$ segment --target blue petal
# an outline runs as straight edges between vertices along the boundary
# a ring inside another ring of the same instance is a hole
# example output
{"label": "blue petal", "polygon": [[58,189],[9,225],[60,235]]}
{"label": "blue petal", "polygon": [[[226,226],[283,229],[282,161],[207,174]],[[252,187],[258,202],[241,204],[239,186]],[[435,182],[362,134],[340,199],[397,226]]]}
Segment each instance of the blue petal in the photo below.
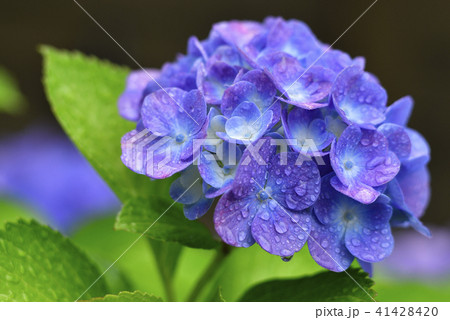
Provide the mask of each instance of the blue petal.
{"label": "blue petal", "polygon": [[[351,125],[345,129],[343,133],[337,142],[333,142],[330,153],[332,166],[337,176],[342,184],[350,189],[368,189],[364,186],[372,187],[382,185],[392,180],[398,172],[400,168],[400,163],[396,155],[388,149],[388,143],[385,137],[379,132],[375,130],[362,130],[356,125]],[[349,195],[358,193],[351,191]]]}
{"label": "blue petal", "polygon": [[214,199],[208,199],[204,197],[203,197],[193,204],[190,204],[184,205],[183,211],[187,219],[191,220],[195,220],[203,216],[209,209],[213,203]]}
{"label": "blue petal", "polygon": [[181,173],[180,177],[173,182],[170,188],[170,195],[173,200],[179,203],[186,204],[193,204],[200,200],[203,195],[203,191],[201,178],[198,171],[197,167],[192,165]]}
{"label": "blue petal", "polygon": [[281,100],[306,109],[312,109],[328,105],[320,101],[328,96],[335,76],[334,72],[328,69],[318,66],[314,66],[305,70],[297,60],[285,54],[277,52],[264,57],[264,62],[260,59],[260,63],[265,65],[278,88],[287,98]]}
{"label": "blue petal", "polygon": [[384,259],[392,253],[394,242],[389,223],[392,213],[392,207],[385,204],[377,202],[369,205],[358,205],[356,212],[357,216],[354,223],[349,223],[346,230],[345,239],[346,247],[354,256],[363,261],[371,263],[378,262]]}
{"label": "blue petal", "polygon": [[240,143],[245,142],[252,142],[257,140],[262,137],[269,128],[272,122],[273,113],[270,109],[262,114],[256,105],[251,102],[243,102],[234,111],[231,118],[227,120],[225,127],[225,131],[230,138],[236,140]]}
{"label": "blue petal", "polygon": [[358,262],[362,269],[367,273],[368,273],[369,277],[373,277],[373,264],[357,259]]}
{"label": "blue petal", "polygon": [[213,29],[220,34],[221,37],[230,45],[238,47],[242,47],[251,41],[253,37],[264,31],[264,26],[259,23],[251,21],[230,21],[228,22],[221,22],[214,25]]}
{"label": "blue petal", "polygon": [[294,108],[286,117],[287,111],[283,112],[283,124],[287,139],[294,139],[298,142],[291,146],[295,151],[307,154],[311,154],[324,149],[330,145],[334,138],[334,135],[330,133],[327,129],[326,123],[323,118],[322,113],[318,110],[306,110],[299,108]]}
{"label": "blue petal", "polygon": [[310,237],[308,241],[308,247],[311,255],[316,262],[321,266],[335,272],[341,272],[347,269],[351,264],[354,258],[352,254],[346,249],[344,241],[344,229],[322,224],[314,215],[312,218]]}
{"label": "blue petal", "polygon": [[402,126],[406,126],[410,117],[413,107],[414,101],[410,96],[406,96],[394,102],[387,110],[385,123],[393,123]]}
{"label": "blue petal", "polygon": [[233,193],[239,198],[255,195],[260,191],[261,187],[265,185],[266,179],[266,173],[271,159],[276,153],[276,145],[273,145],[270,138],[262,138],[247,147],[243,154],[237,170],[233,184]]}
{"label": "blue petal", "polygon": [[214,214],[214,222],[216,231],[224,242],[230,245],[240,247],[248,247],[254,244],[255,241],[251,233],[251,224],[256,213],[254,201],[257,201],[255,197],[247,198],[237,198],[233,192],[231,190],[221,197],[217,204]]}
{"label": "blue petal", "polygon": [[220,105],[222,98],[224,92],[227,87],[232,84],[237,74],[236,69],[226,63],[218,61],[206,68],[202,65],[200,66],[197,75],[197,85],[203,94],[205,98],[206,103],[211,104]]}
{"label": "blue petal", "polygon": [[427,168],[424,165],[423,167],[411,170],[405,167],[404,166],[397,176],[396,179],[402,191],[405,202],[410,212],[412,212],[418,219],[424,214],[425,210],[428,205],[430,198],[430,176]]}
{"label": "blue petal", "polygon": [[406,128],[409,137],[411,142],[411,152],[409,158],[402,161],[402,165],[411,169],[419,168],[423,166],[429,162],[430,158],[430,147],[424,137],[418,132],[410,128]]}
{"label": "blue petal", "polygon": [[336,109],[343,119],[348,123],[355,123],[362,127],[373,129],[375,125],[379,124],[384,121],[385,117],[387,97],[386,91],[378,83],[374,82],[368,74],[363,72],[358,66],[352,66],[347,68],[339,74],[335,82],[331,91],[334,105]]}
{"label": "blue petal", "polygon": [[299,60],[303,59],[312,51],[319,49],[319,43],[315,36],[307,25],[299,21],[293,20],[286,22],[279,18],[273,25],[267,37],[267,48],[274,51],[281,51]]}
{"label": "blue petal", "polygon": [[388,141],[389,149],[395,153],[400,160],[406,159],[410,156],[411,150],[411,141],[407,132],[402,126],[396,124],[390,123],[385,123],[376,129],[380,132],[385,136]]}
{"label": "blue petal", "polygon": [[336,74],[336,75],[346,68],[352,65],[356,65],[364,69],[364,58],[360,57],[353,59],[346,53],[339,50],[332,49],[328,49],[328,45],[324,47],[312,52],[307,56],[306,61],[306,66],[316,65],[324,67],[333,70]]}
{"label": "blue petal", "polygon": [[311,206],[317,199],[320,192],[320,174],[316,164],[312,161],[301,156],[297,153],[290,152],[277,154],[271,159],[269,167],[269,173],[266,187],[271,189],[270,193],[273,198],[284,207],[294,211],[298,211],[303,210]]}
{"label": "blue petal", "polygon": [[174,88],[168,88],[164,90],[159,90],[147,96],[144,100],[142,110],[142,118],[144,126],[156,135],[165,136],[171,136],[175,137],[179,134],[183,134],[187,136],[197,133],[202,127],[205,122],[207,109],[206,104],[201,93],[197,90],[186,92],[180,89]]}
{"label": "blue petal", "polygon": [[137,173],[144,174],[155,179],[162,179],[170,176],[177,172],[181,171],[190,165],[193,160],[192,156],[184,161],[181,157],[184,146],[177,143],[171,137],[158,137],[145,130],[140,132],[133,130],[122,137],[122,153],[121,160],[130,169]]}
{"label": "blue petal", "polygon": [[150,81],[154,82],[153,78],[154,79],[158,78],[160,71],[151,69],[144,70],[140,70],[134,71],[129,74],[127,78],[126,86],[125,90],[119,98],[118,103],[119,112],[122,117],[128,120],[133,121],[138,121],[140,118],[140,111],[143,97],[143,93],[145,88]]}
{"label": "blue petal", "polygon": [[311,215],[306,212],[291,212],[282,207],[279,203],[271,199],[265,204],[259,204],[257,212],[251,227],[252,236],[263,249],[272,254],[284,257],[288,257],[299,251],[306,242],[310,231],[311,219]]}

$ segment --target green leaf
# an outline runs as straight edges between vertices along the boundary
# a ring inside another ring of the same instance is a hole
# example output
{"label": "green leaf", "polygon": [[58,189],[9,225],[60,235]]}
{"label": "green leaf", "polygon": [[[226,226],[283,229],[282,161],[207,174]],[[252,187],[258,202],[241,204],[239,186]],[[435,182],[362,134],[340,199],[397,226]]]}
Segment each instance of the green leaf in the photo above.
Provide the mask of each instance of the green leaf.
{"label": "green leaf", "polygon": [[274,280],[262,283],[251,288],[241,297],[240,301],[265,302],[272,302],[276,301],[285,302],[324,302],[373,301],[371,297],[374,297],[375,291],[371,288],[374,282],[369,278],[367,274],[358,269],[349,269],[347,272],[363,287],[361,288],[344,272],[340,273],[336,273],[329,271],[320,273],[312,276],[288,280]]}
{"label": "green leaf", "polygon": [[[20,220],[16,223],[7,223],[4,230],[0,230],[0,301],[74,301],[89,287],[94,283],[100,274],[98,270],[91,262],[86,255],[78,250],[69,239],[65,238],[59,233],[45,226],[40,225],[34,221],[28,222]],[[83,297],[88,299],[97,296],[103,296],[107,291],[104,281],[101,277]]]}
{"label": "green leaf", "polygon": [[183,216],[180,204],[161,198],[146,199],[138,198],[125,202],[123,207],[117,219],[115,227],[119,230],[125,230],[138,233],[142,233],[146,231],[145,235],[156,240],[179,242],[187,246],[196,248],[211,249],[217,247],[219,243],[213,239],[209,230],[203,225],[197,221],[190,221]]}
{"label": "green leaf", "polygon": [[160,298],[143,292],[137,291],[132,292],[124,291],[125,292],[120,292],[118,295],[108,294],[106,296],[99,298],[94,298],[88,301],[93,302],[160,302],[164,301]]}
{"label": "green leaf", "polygon": [[44,57],[44,82],[47,95],[56,117],[69,136],[122,201],[143,194],[150,196],[163,193],[167,187],[165,181],[152,181],[147,177],[135,173],[124,166],[120,159],[121,153],[120,143],[122,135],[135,128],[135,124],[122,119],[119,115],[117,109],[117,100],[125,85],[125,80],[129,70],[92,57],[87,57],[77,52],[72,53],[55,49],[50,47],[42,47],[41,52]]}
{"label": "green leaf", "polygon": [[[44,82],[47,95],[55,115],[64,129],[77,146],[126,206],[118,218],[117,225],[118,229],[141,233],[157,220],[160,215],[168,208],[172,201],[165,201],[164,206],[160,206],[161,201],[157,197],[168,197],[171,179],[152,181],[146,176],[136,174],[124,166],[120,159],[121,153],[120,140],[125,133],[135,128],[135,123],[129,122],[120,117],[117,110],[117,100],[124,88],[126,76],[130,72],[127,68],[116,66],[108,62],[85,56],[80,53],[62,51],[49,47],[42,47],[41,52],[44,58]],[[153,239],[178,242],[188,246],[204,248],[214,247],[214,242],[210,232],[198,222],[189,222],[183,215],[178,205],[177,212],[170,212],[153,226],[146,235]],[[136,205],[142,205],[142,198],[146,199],[145,203],[146,207],[136,208]]]}
{"label": "green leaf", "polygon": [[[111,294],[123,291],[133,291],[138,290],[144,292],[150,292],[157,296],[164,296],[164,290],[162,281],[157,271],[158,267],[147,239],[144,237],[135,243],[137,236],[130,232],[114,230],[114,225],[115,221],[114,217],[106,217],[92,221],[76,231],[70,238],[76,246],[86,252],[102,271],[110,267],[108,271],[104,276]],[[127,249],[129,250],[122,257],[121,254]],[[129,248],[132,243],[135,245]],[[119,260],[116,259],[121,256]]]}
{"label": "green leaf", "polygon": [[5,68],[0,67],[0,112],[3,112],[11,114],[16,114],[22,111],[26,103],[25,99],[19,89],[16,81]]}

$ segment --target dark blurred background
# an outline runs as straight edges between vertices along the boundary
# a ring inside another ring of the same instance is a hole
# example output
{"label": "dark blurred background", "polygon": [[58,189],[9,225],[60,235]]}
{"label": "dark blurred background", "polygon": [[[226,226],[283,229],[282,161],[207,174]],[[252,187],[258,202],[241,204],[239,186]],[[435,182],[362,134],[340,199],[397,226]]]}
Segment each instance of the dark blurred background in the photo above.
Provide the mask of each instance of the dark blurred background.
{"label": "dark blurred background", "polygon": [[[449,135],[450,103],[449,95],[450,89],[450,25],[448,15],[450,11],[450,1],[390,0],[380,0],[336,43],[335,48],[343,50],[354,56],[364,56],[367,61],[367,70],[377,75],[388,92],[390,103],[405,95],[412,95],[416,102],[410,125],[422,133],[431,144],[432,160],[430,165],[432,177],[432,201],[423,221],[436,224],[450,224],[450,214],[448,210],[450,192],[449,157],[447,139]],[[180,1],[169,0],[159,1],[145,1],[79,0],[80,4],[142,65],[148,67],[160,67],[163,62],[174,59],[176,52],[184,52],[189,35],[196,35],[200,38],[206,37],[213,23],[221,20],[240,19],[260,20],[269,15],[300,19],[307,23],[320,40],[329,43],[335,41],[374,0],[335,1],[331,0],[255,1],[234,0],[220,1],[202,0]],[[16,78],[29,104],[27,112],[21,116],[0,116],[0,135],[19,130],[38,121],[45,121],[51,125],[58,126],[52,115],[41,84],[41,58],[37,52],[38,44],[49,44],[59,48],[74,49],[106,59],[115,63],[137,68],[127,55],[71,0],[51,1],[47,0],[33,1],[29,0],[7,1],[3,0],[0,13],[0,64],[8,69]]]}

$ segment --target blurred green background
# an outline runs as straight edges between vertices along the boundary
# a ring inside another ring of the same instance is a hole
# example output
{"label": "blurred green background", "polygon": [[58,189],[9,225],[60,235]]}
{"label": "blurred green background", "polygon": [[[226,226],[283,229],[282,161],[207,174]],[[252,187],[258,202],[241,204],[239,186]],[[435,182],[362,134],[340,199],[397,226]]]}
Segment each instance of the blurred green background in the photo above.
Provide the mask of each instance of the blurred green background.
{"label": "blurred green background", "polygon": [[[429,225],[449,226],[448,197],[450,191],[447,144],[449,129],[450,108],[449,87],[450,46],[449,1],[380,0],[336,43],[335,48],[345,51],[354,56],[365,56],[367,63],[367,70],[377,75],[388,92],[390,103],[405,95],[412,95],[416,105],[409,125],[422,133],[431,144],[432,158],[430,165],[432,180],[432,200],[423,221]],[[214,22],[223,20],[238,19],[260,20],[269,15],[300,19],[307,23],[320,40],[331,44],[373,1],[332,1],[328,0],[292,1],[209,1],[205,0],[183,1],[143,1],[79,0],[80,4],[143,66],[158,68],[166,61],[174,59],[177,52],[184,52],[189,35],[205,38]],[[58,126],[52,115],[41,84],[41,58],[37,51],[38,44],[49,44],[59,48],[74,49],[106,59],[115,63],[137,68],[127,55],[71,0],[56,1],[38,0],[3,1],[0,13],[0,38],[2,45],[0,52],[0,65],[13,75],[28,105],[26,111],[18,115],[0,115],[0,137],[8,133],[20,131],[34,123],[45,121],[50,126]],[[239,297],[248,286],[265,279],[295,276],[314,273],[320,269],[304,250],[287,264],[255,247],[247,250],[235,250],[215,281],[222,289],[225,299],[233,300]],[[156,273],[155,261],[146,241],[140,241],[117,265],[107,276],[114,291],[129,287],[164,296],[163,289]],[[103,270],[136,238],[134,234],[112,231],[113,219],[108,218],[86,226],[72,236],[76,243],[90,254]],[[450,280],[402,280],[387,274],[380,273],[374,277],[380,301],[395,300],[450,300]],[[176,275],[176,285],[179,289],[179,298],[183,298],[212,257],[212,252],[184,248]],[[15,204],[0,202],[1,221],[18,216],[26,216],[27,209]],[[129,278],[124,278],[123,273],[129,273]]]}

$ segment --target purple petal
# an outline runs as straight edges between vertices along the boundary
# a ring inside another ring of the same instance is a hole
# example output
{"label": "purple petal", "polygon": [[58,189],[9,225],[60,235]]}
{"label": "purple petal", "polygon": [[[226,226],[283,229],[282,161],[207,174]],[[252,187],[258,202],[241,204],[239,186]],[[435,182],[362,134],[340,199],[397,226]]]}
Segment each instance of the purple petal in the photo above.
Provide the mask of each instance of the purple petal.
{"label": "purple petal", "polygon": [[409,210],[418,218],[419,218],[424,214],[425,210],[428,205],[430,198],[430,176],[427,168],[423,166],[424,167],[412,170],[404,167],[400,171],[396,178],[397,181],[402,191],[405,202]]}
{"label": "purple petal", "polygon": [[429,162],[430,158],[430,148],[427,142],[423,136],[418,132],[410,128],[406,128],[409,137],[411,142],[411,152],[409,158],[402,161],[402,164],[410,169],[419,168],[423,166]]}
{"label": "purple petal", "polygon": [[252,70],[243,75],[237,82],[225,90],[222,100],[221,110],[226,117],[230,117],[236,107],[244,101],[252,102],[263,112],[273,105],[273,100],[277,90],[271,79],[263,72],[259,70]]}
{"label": "purple petal", "polygon": [[204,215],[209,209],[213,203],[214,199],[208,199],[203,196],[204,197],[200,198],[196,203],[184,205],[183,211],[186,218],[190,220],[194,220],[198,219]]}
{"label": "purple petal", "polygon": [[339,50],[331,49],[327,50],[329,46],[319,49],[308,54],[305,64],[308,67],[312,65],[316,65],[324,67],[333,70],[336,74],[336,75],[346,68],[352,65],[359,65],[363,70],[364,66],[364,58],[355,58],[354,60],[346,53]]}
{"label": "purple petal", "polygon": [[347,196],[352,198],[364,204],[368,204],[372,203],[380,196],[380,192],[374,188],[364,184],[360,183],[355,183],[348,186],[343,185],[337,176],[336,176],[331,179],[331,184],[335,190],[336,190]]}
{"label": "purple petal", "polygon": [[345,129],[337,143],[333,142],[330,153],[331,157],[331,163],[336,174],[341,182],[346,186],[350,186],[359,184],[370,186],[380,186],[392,180],[398,172],[400,168],[400,162],[394,153],[388,150],[388,143],[385,137],[379,132],[375,130],[365,130],[361,129],[356,125],[351,125]]}
{"label": "purple petal", "polygon": [[233,193],[239,198],[245,197],[251,195],[256,195],[256,193],[260,191],[261,187],[265,185],[266,179],[266,172],[267,172],[270,160],[276,153],[276,145],[271,145],[271,138],[263,138],[248,146],[244,152],[240,161],[233,184]]}
{"label": "purple petal", "polygon": [[222,98],[224,92],[227,87],[232,84],[237,74],[237,72],[235,68],[223,62],[217,61],[206,69],[202,66],[200,66],[197,75],[197,85],[200,90],[203,94],[205,98],[206,103],[211,104],[220,105]]}
{"label": "purple petal", "polygon": [[319,43],[312,32],[307,25],[302,22],[293,20],[286,22],[279,18],[276,23],[274,23],[267,37],[267,47],[272,50],[281,51],[290,55],[300,60],[306,57],[308,53],[319,48]]}
{"label": "purple petal", "polygon": [[354,258],[352,254],[346,248],[343,240],[344,236],[344,230],[342,227],[339,231],[336,227],[332,228],[333,232],[330,232],[330,227],[319,222],[316,217],[313,216],[311,227],[310,237],[308,241],[308,247],[311,255],[316,262],[321,266],[335,272],[341,272],[347,269],[351,264]]}
{"label": "purple petal", "polygon": [[345,241],[347,249],[356,257],[363,261],[371,263],[378,262],[384,259],[392,253],[394,241],[389,224],[389,221],[392,215],[392,207],[382,203],[374,203],[369,205],[359,205],[357,211],[358,214],[354,223],[349,222],[345,235]]}
{"label": "purple petal", "polygon": [[249,101],[247,97],[255,94],[256,90],[255,86],[251,83],[246,81],[239,81],[225,90],[224,94],[222,98],[221,111],[225,117],[230,117],[236,107],[242,102]]}
{"label": "purple petal", "polygon": [[405,129],[401,126],[396,124],[390,123],[386,123],[379,126],[377,130],[385,136],[388,141],[389,146],[389,150],[395,153],[400,160],[406,159],[410,156],[411,150],[411,142],[409,137]]}
{"label": "purple petal", "polygon": [[218,61],[221,61],[229,65],[234,67],[243,65],[243,62],[241,56],[240,56],[238,51],[233,48],[233,47],[225,45],[222,45],[215,50],[213,55],[209,58],[208,64],[210,63],[214,63]]}
{"label": "purple petal", "polygon": [[250,40],[258,34],[264,31],[264,26],[259,23],[251,21],[231,21],[227,22],[221,22],[214,25],[213,29],[218,32],[225,41],[229,44],[233,46],[241,47],[250,42]]}
{"label": "purple petal", "polygon": [[328,104],[318,102],[329,95],[331,89],[332,82],[335,77],[334,71],[318,66],[314,66],[308,69],[304,69],[297,60],[284,54],[279,53],[275,53],[265,58],[268,61],[260,63],[266,64],[274,81],[279,89],[287,98],[282,100],[294,105],[307,109],[312,109],[325,106]]}
{"label": "purple petal", "polygon": [[227,134],[231,139],[236,140],[240,143],[255,141],[262,137],[269,128],[272,123],[273,114],[271,110],[266,111],[262,115],[261,112],[255,104],[251,102],[243,102],[233,112],[231,118],[226,121],[225,130]]}
{"label": "purple petal", "polygon": [[247,198],[237,198],[231,190],[221,197],[217,204],[214,215],[214,219],[215,229],[224,242],[232,246],[241,247],[250,247],[255,241],[251,233],[251,225],[256,212],[254,201],[257,201],[255,197]]}
{"label": "purple petal", "polygon": [[406,126],[410,117],[413,107],[414,101],[410,96],[406,96],[394,102],[387,110],[386,113],[386,118],[385,123],[392,123],[397,124],[401,126]]}
{"label": "purple petal", "polygon": [[140,70],[134,71],[129,74],[127,78],[126,86],[125,90],[119,98],[118,102],[119,114],[124,118],[131,121],[138,121],[140,117],[140,111],[143,97],[143,93],[145,88],[149,82],[158,77],[160,73],[159,70],[149,69],[144,70]]}
{"label": "purple petal", "polygon": [[377,83],[372,80],[368,74],[363,72],[358,66],[352,66],[347,68],[339,74],[335,82],[331,91],[333,102],[337,111],[347,123],[354,123],[365,128],[372,128],[376,125],[384,121],[385,117],[387,97],[386,91]]}
{"label": "purple petal", "polygon": [[272,254],[284,257],[288,257],[299,251],[307,241],[311,223],[311,217],[309,213],[303,212],[291,212],[282,207],[275,200],[268,200],[267,205],[258,205],[258,210],[252,224],[251,229],[252,235],[255,240],[263,249]]}
{"label": "purple petal", "polygon": [[358,262],[362,269],[367,273],[368,273],[369,277],[373,277],[373,264],[357,259]]}
{"label": "purple petal", "polygon": [[315,152],[320,151],[329,146],[334,139],[334,135],[327,130],[325,119],[324,121],[322,114],[319,110],[306,110],[299,108],[294,108],[286,117],[287,111],[283,113],[283,124],[287,139],[296,139],[297,143],[291,146],[295,151],[307,154],[311,154]]}
{"label": "purple petal", "polygon": [[165,136],[170,135],[174,137],[181,133],[185,135],[192,135],[198,132],[202,127],[206,119],[206,104],[202,95],[198,90],[188,92],[175,88],[168,88],[164,90],[159,90],[147,96],[144,100],[142,110],[142,117],[144,126],[156,135]]}
{"label": "purple petal", "polygon": [[184,162],[181,158],[183,151],[183,145],[178,144],[175,140],[169,137],[158,137],[145,130],[140,132],[133,130],[122,137],[122,154],[121,158],[123,163],[132,170],[137,173],[143,174],[155,179],[162,179],[170,176],[177,172],[181,171],[190,165],[194,161],[192,157]]}
{"label": "purple petal", "polygon": [[271,159],[269,167],[269,174],[266,186],[271,188],[271,196],[284,207],[296,211],[303,210],[311,206],[317,199],[320,192],[320,174],[315,163],[302,157],[297,153],[290,152],[278,154]]}
{"label": "purple petal", "polygon": [[193,204],[200,200],[203,195],[203,191],[201,178],[196,166],[191,166],[184,170],[181,174],[179,178],[174,181],[171,185],[170,190],[170,195],[173,200],[179,203],[186,204]]}

